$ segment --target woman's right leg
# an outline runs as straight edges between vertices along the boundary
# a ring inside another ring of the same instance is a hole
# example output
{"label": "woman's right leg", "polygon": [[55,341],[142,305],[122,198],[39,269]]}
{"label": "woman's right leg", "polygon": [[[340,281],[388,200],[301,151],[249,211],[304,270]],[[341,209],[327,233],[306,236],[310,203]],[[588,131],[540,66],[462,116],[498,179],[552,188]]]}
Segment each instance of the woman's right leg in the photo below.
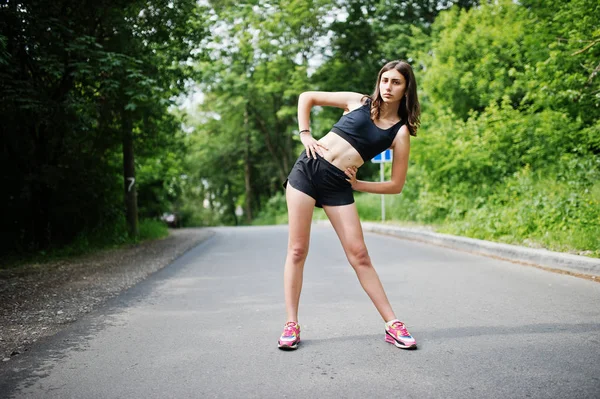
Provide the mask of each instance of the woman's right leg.
{"label": "woman's right leg", "polygon": [[288,182],[286,190],[286,199],[288,211],[289,235],[287,254],[284,271],[284,288],[287,318],[287,321],[298,322],[298,311],[300,295],[302,287],[304,265],[308,252],[313,211],[316,201],[308,195],[292,187]]}

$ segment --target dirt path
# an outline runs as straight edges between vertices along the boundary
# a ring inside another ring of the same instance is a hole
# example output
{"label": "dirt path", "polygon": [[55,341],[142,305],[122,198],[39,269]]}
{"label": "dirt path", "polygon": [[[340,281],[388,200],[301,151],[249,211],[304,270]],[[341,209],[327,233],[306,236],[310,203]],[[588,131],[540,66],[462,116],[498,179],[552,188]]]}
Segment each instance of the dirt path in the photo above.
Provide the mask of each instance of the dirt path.
{"label": "dirt path", "polygon": [[167,238],[147,242],[127,248],[108,250],[65,261],[46,263],[42,265],[33,264],[17,271],[4,271],[0,275],[0,368],[10,367],[11,359],[28,350],[32,344],[45,337],[53,335],[83,315],[91,311],[108,299],[139,282],[151,274],[166,266],[184,253],[212,235],[212,231],[208,229],[179,229],[171,231]]}

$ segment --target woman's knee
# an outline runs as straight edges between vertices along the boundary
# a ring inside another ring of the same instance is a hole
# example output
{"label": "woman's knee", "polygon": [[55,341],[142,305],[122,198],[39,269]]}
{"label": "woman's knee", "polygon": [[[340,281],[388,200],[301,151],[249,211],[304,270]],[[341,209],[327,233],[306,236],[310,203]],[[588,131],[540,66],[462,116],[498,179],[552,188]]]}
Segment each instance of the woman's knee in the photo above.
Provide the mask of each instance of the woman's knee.
{"label": "woman's knee", "polygon": [[304,263],[305,260],[308,254],[308,244],[300,243],[290,244],[288,247],[288,256],[294,264]]}
{"label": "woman's knee", "polygon": [[352,266],[356,268],[359,267],[371,267],[372,265],[368,251],[364,243],[359,245],[354,245],[350,246],[347,250],[347,255],[350,262]]}

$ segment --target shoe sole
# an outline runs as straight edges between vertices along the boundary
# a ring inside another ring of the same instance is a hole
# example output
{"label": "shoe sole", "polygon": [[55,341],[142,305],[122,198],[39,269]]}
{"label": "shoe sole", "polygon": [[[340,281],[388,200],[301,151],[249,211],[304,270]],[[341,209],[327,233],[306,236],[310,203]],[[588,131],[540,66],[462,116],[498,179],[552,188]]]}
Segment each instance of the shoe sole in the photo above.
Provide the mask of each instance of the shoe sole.
{"label": "shoe sole", "polygon": [[416,343],[411,345],[406,345],[396,339],[392,337],[386,332],[386,334],[385,341],[389,343],[393,344],[397,347],[403,349],[408,349],[412,350],[413,349],[417,349],[417,345]]}
{"label": "shoe sole", "polygon": [[292,345],[284,345],[278,344],[278,348],[282,350],[287,351],[296,350],[298,346],[299,342],[296,343]]}

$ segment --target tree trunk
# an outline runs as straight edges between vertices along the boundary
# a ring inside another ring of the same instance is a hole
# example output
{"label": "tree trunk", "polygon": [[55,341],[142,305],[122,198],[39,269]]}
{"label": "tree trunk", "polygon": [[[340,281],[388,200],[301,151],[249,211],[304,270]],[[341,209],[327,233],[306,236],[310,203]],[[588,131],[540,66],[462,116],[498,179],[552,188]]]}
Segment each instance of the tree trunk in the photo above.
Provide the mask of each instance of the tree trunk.
{"label": "tree trunk", "polygon": [[246,104],[244,111],[245,142],[244,168],[245,184],[245,208],[246,219],[249,224],[253,221],[252,209],[252,202],[253,192],[251,182],[251,172],[250,149],[250,134],[248,116],[248,109]]}
{"label": "tree trunk", "polygon": [[133,238],[137,237],[139,232],[138,227],[137,194],[135,176],[134,153],[133,142],[132,123],[130,115],[124,111],[122,120],[123,138],[123,156],[124,178],[126,217],[129,236]]}
{"label": "tree trunk", "polygon": [[282,150],[281,145],[278,146],[272,142],[270,133],[270,129],[262,118],[256,108],[252,107],[252,103],[247,105],[252,108],[250,110],[254,115],[256,126],[259,132],[263,133],[265,140],[265,144],[277,168],[276,172],[278,173],[279,179],[282,183],[286,178],[289,171],[281,162],[281,156]]}

